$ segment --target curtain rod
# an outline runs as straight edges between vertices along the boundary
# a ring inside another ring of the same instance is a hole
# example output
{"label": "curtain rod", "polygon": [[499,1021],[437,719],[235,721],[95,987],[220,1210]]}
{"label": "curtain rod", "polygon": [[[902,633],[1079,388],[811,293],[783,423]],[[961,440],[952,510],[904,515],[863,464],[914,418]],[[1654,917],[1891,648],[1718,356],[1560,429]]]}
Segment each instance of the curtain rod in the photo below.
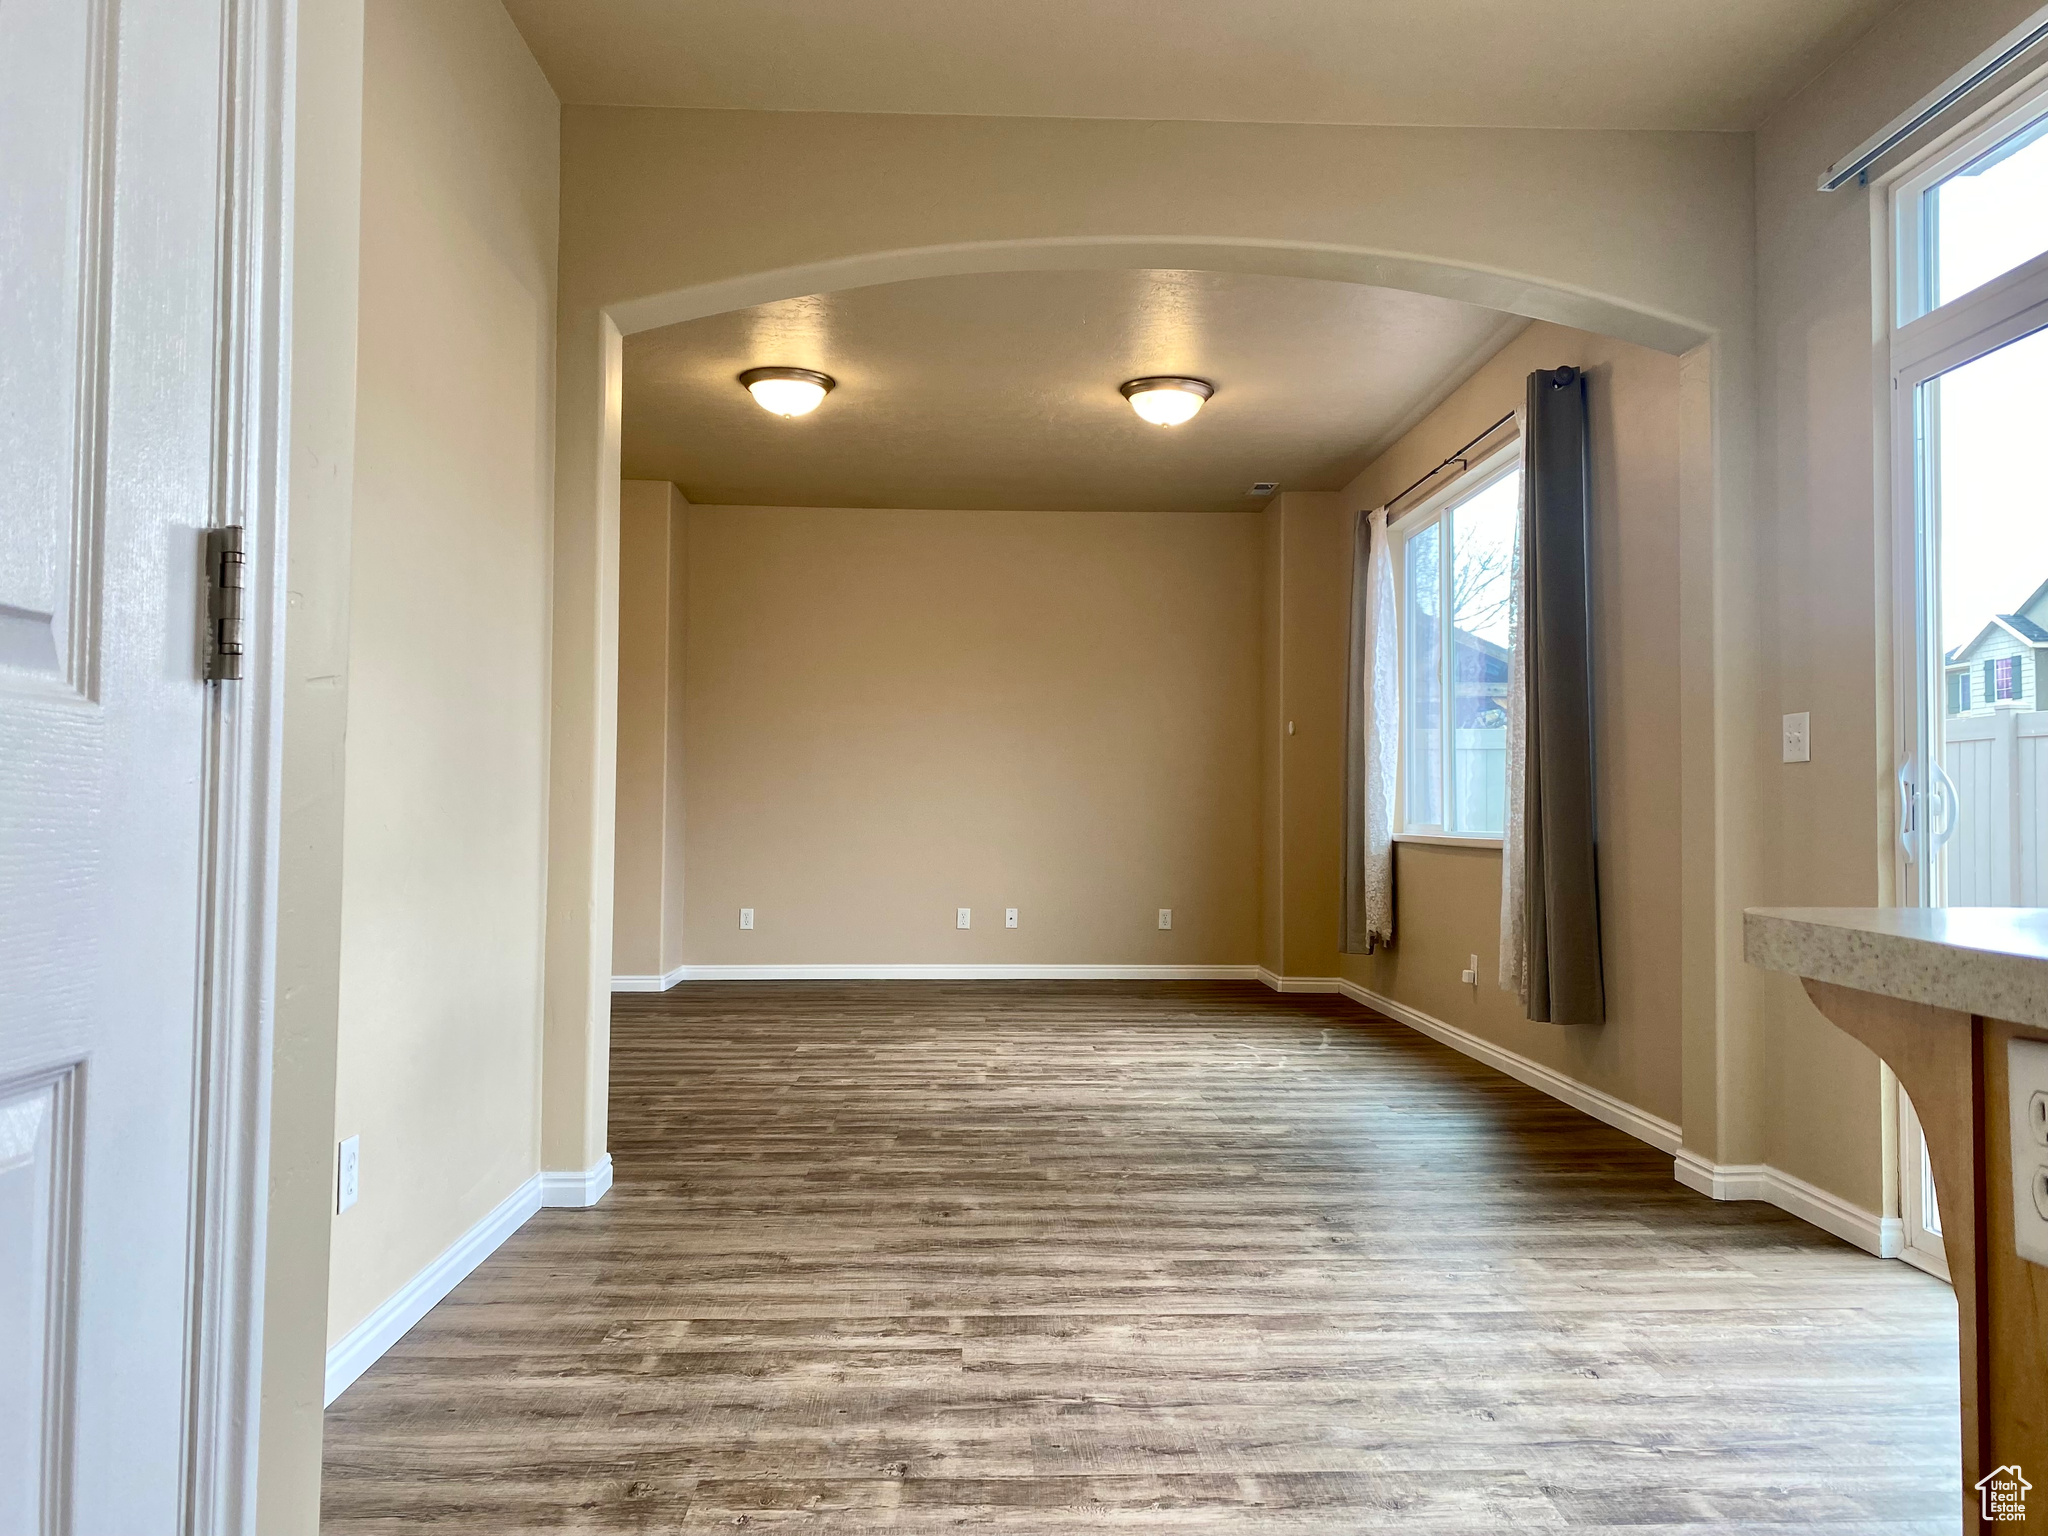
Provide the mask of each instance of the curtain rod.
{"label": "curtain rod", "polygon": [[1453,464],[1469,465],[1467,455],[1481,443],[1515,419],[1515,412],[1510,411],[1403,490],[1386,501],[1384,505],[1390,508]]}
{"label": "curtain rod", "polygon": [[2048,12],[2037,12],[2034,17],[2007,35],[1971,63],[1879,131],[1844,159],[1829,167],[1819,178],[1819,190],[1829,193],[1853,182],[1861,183],[1870,167],[1968,96],[2019,61],[2025,54],[2048,38]]}

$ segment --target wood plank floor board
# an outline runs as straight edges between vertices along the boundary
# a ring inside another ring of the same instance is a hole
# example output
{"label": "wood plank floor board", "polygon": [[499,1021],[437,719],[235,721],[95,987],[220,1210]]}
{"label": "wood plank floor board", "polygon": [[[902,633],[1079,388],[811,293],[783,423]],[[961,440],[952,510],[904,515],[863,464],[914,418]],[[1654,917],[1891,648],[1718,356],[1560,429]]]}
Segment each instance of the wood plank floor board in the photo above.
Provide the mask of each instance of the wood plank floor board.
{"label": "wood plank floor board", "polygon": [[1228,983],[707,983],[615,1001],[611,1137],[617,1184],[600,1208],[539,1212],[329,1410],[323,1530],[329,1536],[551,1532],[1253,1532],[1825,1532],[1895,1536],[1954,1531],[1958,1503],[1954,1300],[1936,1280],[1866,1256],[1767,1206],[1714,1204],[1674,1183],[1668,1157],[1349,1002]]}

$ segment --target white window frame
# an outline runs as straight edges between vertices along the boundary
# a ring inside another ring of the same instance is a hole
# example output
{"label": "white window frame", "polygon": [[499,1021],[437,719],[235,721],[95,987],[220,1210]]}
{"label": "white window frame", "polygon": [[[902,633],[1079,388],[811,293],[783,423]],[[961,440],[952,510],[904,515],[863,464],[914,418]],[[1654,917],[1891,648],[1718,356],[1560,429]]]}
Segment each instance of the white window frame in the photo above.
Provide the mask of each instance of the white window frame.
{"label": "white window frame", "polygon": [[[1923,418],[1921,385],[2048,326],[2048,252],[1943,305],[1931,307],[1930,238],[1924,193],[2048,111],[2048,67],[2035,71],[1872,185],[1873,248],[1879,255],[1874,298],[1881,333],[1879,430],[1880,502],[1890,521],[1890,579],[1895,783],[1890,904],[1933,906],[1942,888],[1941,848],[1955,825],[1955,795],[1934,755],[1947,707],[1947,673],[1935,626],[1941,575],[1925,482],[1933,467],[1919,450],[1934,424]],[[1903,1230],[1900,1259],[1946,1279],[1948,1274],[1920,1123],[1902,1086],[1897,1092],[1898,1131],[1895,1192]]]}
{"label": "white window frame", "polygon": [[1936,1195],[1929,1166],[1920,1149],[1925,1146],[1923,1126],[1903,1086],[1898,1090],[1900,1165],[1899,1206],[1903,1231],[1901,1259],[1946,1281],[1951,1278],[1945,1252]]}
{"label": "white window frame", "polygon": [[2048,111],[2048,68],[2012,87],[1970,122],[1950,132],[1878,183],[1872,207],[1883,223],[1890,267],[1879,275],[1881,316],[1888,318],[1888,489],[1892,535],[1895,752],[1897,796],[1893,866],[1895,905],[1932,905],[1939,886],[1941,845],[1955,822],[1934,750],[1945,704],[1944,672],[1933,627],[1940,576],[1937,553],[1925,524],[1920,443],[1932,424],[1921,420],[1921,385],[2048,325],[2048,252],[1937,309],[1927,310],[1925,192]]}
{"label": "white window frame", "polygon": [[[1408,813],[1410,673],[1409,660],[1410,621],[1406,569],[1407,543],[1415,536],[1442,523],[1457,506],[1476,496],[1522,465],[1520,436],[1511,434],[1503,445],[1480,458],[1412,508],[1389,519],[1394,542],[1390,553],[1396,564],[1396,627],[1400,644],[1401,708],[1394,841],[1503,850],[1503,835],[1453,832],[1440,824],[1409,825]],[[1452,730],[1455,654],[1448,637],[1454,559],[1439,556],[1440,608],[1447,635],[1439,650],[1441,708],[1444,720],[1442,806],[1451,809],[1451,767],[1455,746]]]}
{"label": "white window frame", "polygon": [[1934,302],[1933,231],[1924,216],[1926,194],[2048,113],[2048,81],[2038,71],[1984,111],[1906,163],[1885,180],[1892,253],[1891,314],[1894,339],[1936,313],[1977,307],[1981,298],[2000,309],[1999,293],[2042,258],[2038,257],[1938,307]]}

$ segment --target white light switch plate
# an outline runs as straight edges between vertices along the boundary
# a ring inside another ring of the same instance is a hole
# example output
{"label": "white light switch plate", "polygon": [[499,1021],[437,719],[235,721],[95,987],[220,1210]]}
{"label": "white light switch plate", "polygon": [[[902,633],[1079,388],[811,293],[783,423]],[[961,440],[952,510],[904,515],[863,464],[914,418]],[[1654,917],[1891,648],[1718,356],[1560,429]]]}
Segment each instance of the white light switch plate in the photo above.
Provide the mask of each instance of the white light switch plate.
{"label": "white light switch plate", "polygon": [[1810,712],[1783,715],[1783,761],[1787,763],[1802,763],[1810,761]]}
{"label": "white light switch plate", "polygon": [[2016,1039],[2009,1041],[2007,1066],[2012,1159],[2015,1247],[2020,1258],[2048,1267],[2048,1042]]}
{"label": "white light switch plate", "polygon": [[336,1214],[348,1211],[357,1201],[359,1193],[359,1161],[360,1135],[350,1137],[340,1142],[337,1169]]}

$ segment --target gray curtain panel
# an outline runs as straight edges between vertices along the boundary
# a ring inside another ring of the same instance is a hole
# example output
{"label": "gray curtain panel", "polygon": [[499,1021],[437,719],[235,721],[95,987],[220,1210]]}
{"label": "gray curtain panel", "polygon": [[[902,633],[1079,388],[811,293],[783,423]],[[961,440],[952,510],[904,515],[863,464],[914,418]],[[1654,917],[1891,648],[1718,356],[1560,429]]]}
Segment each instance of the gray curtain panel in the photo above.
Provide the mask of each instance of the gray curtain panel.
{"label": "gray curtain panel", "polygon": [[1365,697],[1369,644],[1367,605],[1370,546],[1369,513],[1360,510],[1355,517],[1351,602],[1349,656],[1345,736],[1347,747],[1343,833],[1344,846],[1341,953],[1362,955],[1372,953],[1375,945],[1366,910],[1366,744]]}
{"label": "gray curtain panel", "polygon": [[1526,492],[1522,536],[1527,608],[1522,634],[1527,647],[1525,925],[1529,1019],[1563,1025],[1594,1024],[1605,1019],[1597,856],[1587,387],[1582,372],[1569,367],[1535,372],[1528,378],[1525,451]]}

